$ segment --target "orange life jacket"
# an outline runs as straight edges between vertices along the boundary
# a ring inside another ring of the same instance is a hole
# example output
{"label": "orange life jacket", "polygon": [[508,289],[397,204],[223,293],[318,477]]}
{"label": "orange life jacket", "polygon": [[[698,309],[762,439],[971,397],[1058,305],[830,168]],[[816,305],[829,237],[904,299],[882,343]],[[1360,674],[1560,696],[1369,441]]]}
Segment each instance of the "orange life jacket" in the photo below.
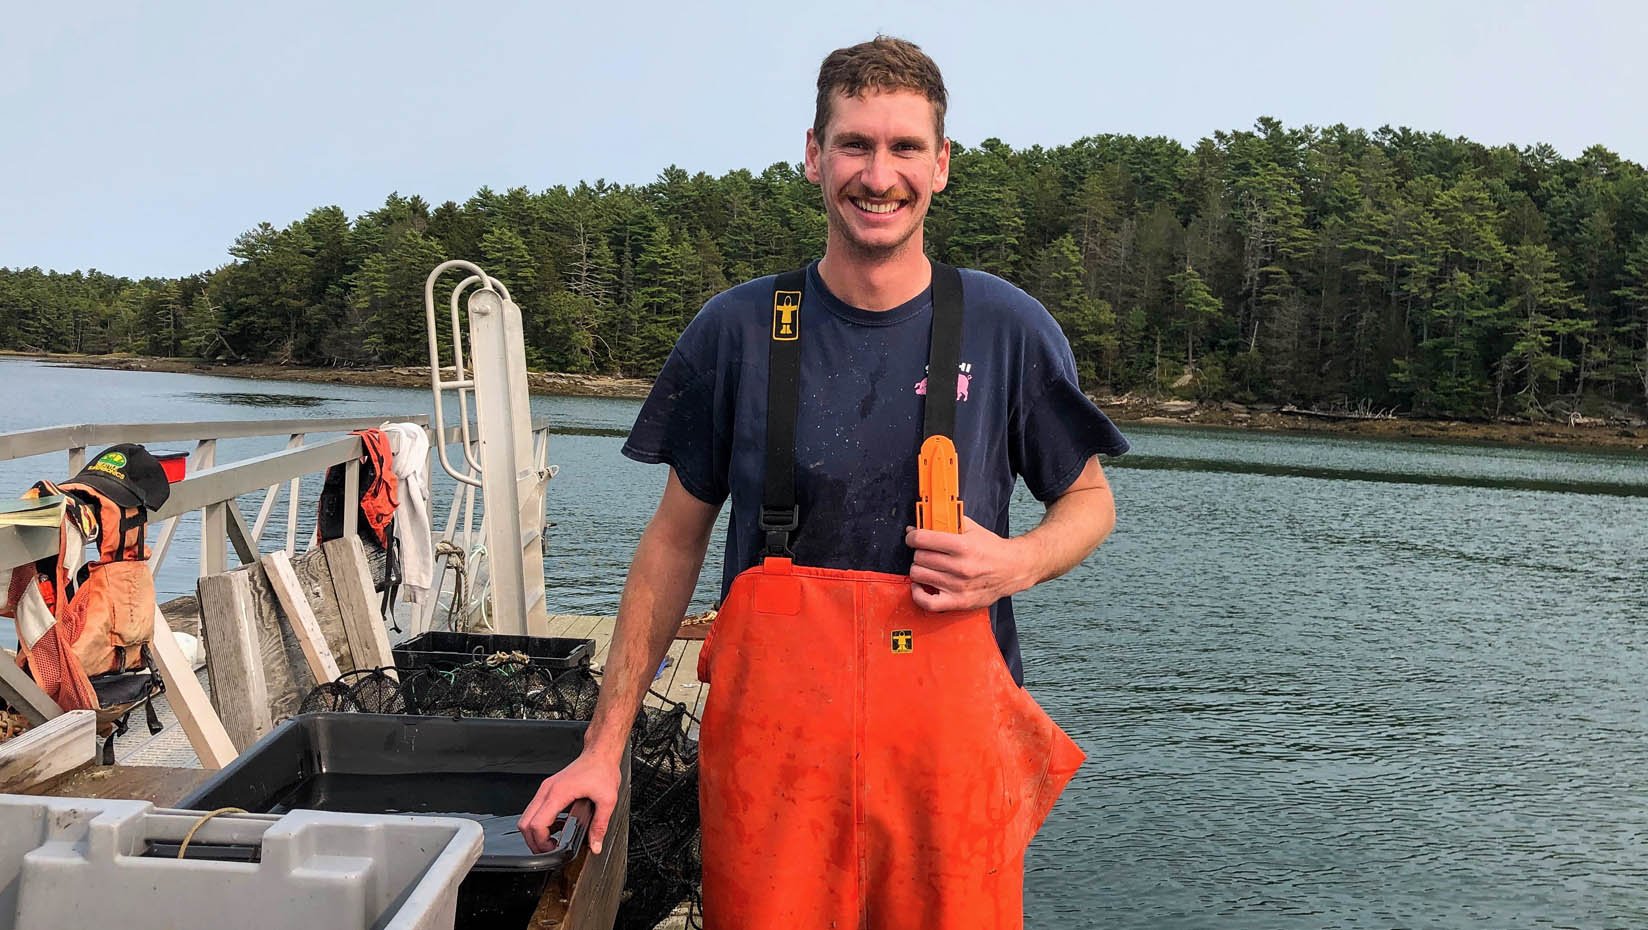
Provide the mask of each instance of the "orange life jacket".
{"label": "orange life jacket", "polygon": [[[391,524],[398,506],[398,479],[393,470],[392,455],[387,434],[383,430],[369,429],[352,432],[363,440],[362,483],[358,505],[363,530],[368,527],[380,546],[387,549],[392,538]],[[327,473],[318,507],[318,534],[323,541],[342,537],[344,508],[353,504],[342,500],[345,475],[344,465],[333,465]]]}
{"label": "orange life jacket", "polygon": [[[41,595],[57,622],[31,647],[19,642],[18,661],[64,709],[98,706],[88,678],[111,672],[137,670],[152,664],[150,649],[154,633],[155,591],[146,562],[149,555],[144,536],[147,513],[142,507],[123,507],[85,484],[38,482],[26,496],[63,494],[69,497],[69,512],[60,531],[59,554],[13,569],[2,616],[13,617],[29,582],[38,581]],[[95,531],[99,557],[71,572],[64,557],[70,544],[70,525]]]}

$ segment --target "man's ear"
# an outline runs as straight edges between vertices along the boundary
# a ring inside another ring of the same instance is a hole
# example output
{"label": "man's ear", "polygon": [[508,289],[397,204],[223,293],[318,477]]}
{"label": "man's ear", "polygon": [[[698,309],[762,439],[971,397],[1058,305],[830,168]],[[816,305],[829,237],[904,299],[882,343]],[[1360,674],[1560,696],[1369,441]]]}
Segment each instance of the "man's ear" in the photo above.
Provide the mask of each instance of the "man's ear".
{"label": "man's ear", "polygon": [[819,161],[821,154],[821,141],[816,137],[813,129],[809,128],[806,132],[806,140],[804,158],[805,177],[814,184],[821,183],[822,176]]}
{"label": "man's ear", "polygon": [[936,162],[932,192],[936,194],[944,189],[947,185],[950,160],[950,140],[946,137],[941,143]]}

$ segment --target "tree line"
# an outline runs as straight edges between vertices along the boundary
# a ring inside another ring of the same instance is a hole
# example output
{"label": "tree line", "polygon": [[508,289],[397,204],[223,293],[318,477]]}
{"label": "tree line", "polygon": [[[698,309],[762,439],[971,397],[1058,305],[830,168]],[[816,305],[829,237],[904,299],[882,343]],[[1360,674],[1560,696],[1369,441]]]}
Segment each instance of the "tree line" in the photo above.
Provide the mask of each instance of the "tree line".
{"label": "tree line", "polygon": [[[1380,407],[1444,416],[1549,416],[1641,406],[1648,398],[1648,183],[1643,168],[1597,145],[1568,160],[1546,145],[1498,147],[1405,129],[1291,128],[1264,117],[1249,131],[1217,132],[1190,148],[1170,139],[1101,134],[1054,148],[1014,149],[996,139],[953,150],[950,188],[936,197],[927,227],[929,253],[945,261],[997,273],[1043,301],[1069,337],[1088,389],[1223,400]],[[236,238],[223,268],[175,279],[0,269],[0,348],[77,353],[127,352],[329,366],[404,365],[426,363],[422,290],[427,272],[446,258],[469,258],[505,282],[523,309],[530,364],[552,370],[650,376],[704,299],[733,283],[802,264],[822,253],[827,226],[818,191],[792,164],[714,176],[670,167],[649,185],[582,183],[542,191],[481,189],[463,204],[396,195],[354,220],[332,205],[281,228],[266,222]]]}

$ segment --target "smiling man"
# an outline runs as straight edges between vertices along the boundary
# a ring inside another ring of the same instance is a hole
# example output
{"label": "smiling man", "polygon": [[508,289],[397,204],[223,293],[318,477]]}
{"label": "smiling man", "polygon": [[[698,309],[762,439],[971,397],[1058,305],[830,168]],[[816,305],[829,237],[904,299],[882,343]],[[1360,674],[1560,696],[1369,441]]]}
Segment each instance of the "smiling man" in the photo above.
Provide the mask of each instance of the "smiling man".
{"label": "smiling man", "polygon": [[[624,591],[598,708],[579,760],[545,782],[520,824],[530,843],[543,843],[557,811],[585,796],[597,805],[591,840],[599,848],[619,785],[618,769],[630,723],[691,597],[720,507],[731,499],[722,579],[723,603],[699,663],[700,679],[712,683],[702,727],[699,770],[707,928],[998,928],[1022,926],[1022,855],[1083,755],[1025,692],[1011,596],[1070,570],[1102,541],[1114,525],[1114,506],[1097,455],[1124,453],[1128,443],[1078,387],[1070,347],[1044,307],[1002,279],[929,261],[922,227],[932,199],[949,181],[950,146],[943,129],[947,96],[938,68],[915,44],[884,37],[830,54],[820,69],[814,126],[806,133],[806,176],[820,187],[830,226],[824,257],[803,269],[746,283],[714,297],[685,330],[643,408],[623,452],[636,460],[670,465],[660,505],[638,544]],[[1018,478],[1047,506],[1039,525],[1015,537],[1008,529],[1009,500]],[[955,451],[919,478],[918,458],[929,435],[953,440]],[[938,529],[946,466],[964,504],[948,511],[957,531]]]}

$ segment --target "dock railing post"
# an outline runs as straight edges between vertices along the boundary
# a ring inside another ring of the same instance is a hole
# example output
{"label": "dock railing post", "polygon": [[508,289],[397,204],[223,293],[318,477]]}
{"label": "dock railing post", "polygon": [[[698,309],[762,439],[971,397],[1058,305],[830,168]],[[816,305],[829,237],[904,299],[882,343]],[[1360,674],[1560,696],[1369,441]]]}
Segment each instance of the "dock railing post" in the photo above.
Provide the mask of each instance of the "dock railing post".
{"label": "dock railing post", "polygon": [[[469,262],[449,261],[437,266],[425,281],[425,302],[436,431],[444,430],[442,392],[457,391],[467,472],[460,471],[447,458],[443,444],[436,449],[444,470],[462,483],[481,486],[486,508],[483,530],[492,628],[501,633],[545,636],[549,632],[543,574],[542,545],[544,486],[552,470],[538,466],[548,447],[535,447],[521,313],[504,284]],[[453,380],[443,379],[434,301],[435,282],[449,268],[471,273],[451,294]],[[467,302],[470,369],[466,374],[458,308],[459,297],[470,287]],[[475,396],[477,434],[471,454],[465,398],[470,390]]]}
{"label": "dock railing post", "polygon": [[[492,289],[476,289],[469,297],[468,306],[471,335],[471,359],[474,373],[482,487],[486,508],[487,545],[495,630],[503,634],[527,634],[525,591],[527,580],[520,557],[512,555],[521,551],[523,529],[518,492],[520,452],[516,446],[509,357],[509,326],[504,299]],[[513,321],[517,331],[520,326],[518,311]]]}
{"label": "dock railing post", "polygon": [[[198,577],[206,577],[223,573],[226,569],[227,515],[225,502],[206,504],[202,509],[201,542],[201,552]],[[206,470],[215,467],[215,439],[201,440],[194,455],[196,470]]]}

